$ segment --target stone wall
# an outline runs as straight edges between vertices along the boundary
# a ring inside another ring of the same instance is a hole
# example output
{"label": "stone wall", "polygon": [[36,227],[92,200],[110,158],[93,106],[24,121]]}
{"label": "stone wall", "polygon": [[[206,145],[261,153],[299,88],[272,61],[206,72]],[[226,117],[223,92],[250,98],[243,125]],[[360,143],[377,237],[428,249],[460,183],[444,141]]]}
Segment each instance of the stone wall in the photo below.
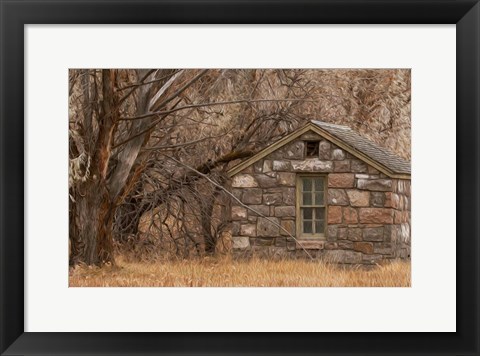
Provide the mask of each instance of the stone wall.
{"label": "stone wall", "polygon": [[[341,263],[354,264],[372,264],[384,259],[410,257],[410,180],[392,179],[340,148],[325,140],[320,140],[318,157],[304,159],[304,139],[321,139],[316,134],[308,133],[274,152],[232,177],[232,192],[248,209],[233,199],[231,209],[233,247],[235,256],[298,257],[306,256],[305,249],[313,257]],[[295,186],[297,173],[314,173],[325,174],[328,184],[326,200],[327,206],[327,224],[324,239],[294,240],[296,232],[295,216],[296,192]]]}

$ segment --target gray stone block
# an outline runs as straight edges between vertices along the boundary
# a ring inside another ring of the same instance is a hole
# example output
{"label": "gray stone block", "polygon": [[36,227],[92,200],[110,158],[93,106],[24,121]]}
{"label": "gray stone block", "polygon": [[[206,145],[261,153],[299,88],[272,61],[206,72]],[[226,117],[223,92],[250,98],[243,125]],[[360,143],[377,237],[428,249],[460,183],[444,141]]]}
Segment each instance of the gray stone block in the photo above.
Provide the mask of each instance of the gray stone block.
{"label": "gray stone block", "polygon": [[340,240],[346,240],[348,237],[348,228],[344,227],[340,227],[338,228],[337,239]]}
{"label": "gray stone block", "polygon": [[246,236],[255,237],[256,235],[256,224],[242,224],[240,230],[240,235],[242,236]]}
{"label": "gray stone block", "polygon": [[327,141],[323,140],[319,142],[319,158],[325,160],[329,160],[331,157],[331,144]]}
{"label": "gray stone block", "polygon": [[329,189],[328,192],[328,203],[332,205],[340,205],[345,206],[349,205],[349,201],[346,193],[345,190],[341,189]]}
{"label": "gray stone block", "polygon": [[376,254],[372,254],[374,255],[363,255],[362,259],[362,263],[371,264],[375,264],[380,262],[384,258],[382,255]]}
{"label": "gray stone block", "polygon": [[247,212],[246,208],[238,206],[232,206],[231,210],[231,214],[232,220],[243,220],[247,218]]}
{"label": "gray stone block", "polygon": [[295,188],[284,188],[282,191],[283,199],[283,203],[287,205],[295,205],[295,197],[296,191],[295,193]]}
{"label": "gray stone block", "polygon": [[272,246],[274,242],[275,239],[270,237],[268,238],[258,238],[258,236],[255,240],[255,246]]}
{"label": "gray stone block", "polygon": [[344,160],[345,158],[345,154],[343,150],[341,149],[333,149],[332,154],[332,159],[337,161]]}
{"label": "gray stone block", "polygon": [[386,243],[380,242],[382,243],[374,243],[373,249],[375,254],[389,255],[393,255],[394,250],[393,249],[393,245],[390,243]]}
{"label": "gray stone block", "polygon": [[349,241],[361,241],[362,239],[362,232],[361,228],[348,228],[347,236]]}
{"label": "gray stone block", "polygon": [[296,180],[296,175],[295,173],[279,172],[278,175],[278,184],[284,186],[295,186]]}
{"label": "gray stone block", "polygon": [[361,191],[352,189],[352,190],[346,190],[351,206],[356,207],[364,207],[369,206],[370,196],[370,192],[366,191]]}
{"label": "gray stone block", "polygon": [[278,185],[277,180],[275,177],[270,177],[266,175],[262,174],[258,174],[255,176],[257,183],[258,181],[258,186],[262,187],[263,188],[268,188],[275,187]]}
{"label": "gray stone block", "polygon": [[[252,209],[251,211],[249,208],[248,213],[248,215],[251,216],[260,216],[264,215],[265,216],[269,216],[270,214],[270,210],[268,206],[264,205],[251,205],[248,207]],[[256,213],[258,212],[259,214]]]}
{"label": "gray stone block", "polygon": [[258,184],[253,176],[249,174],[239,174],[235,176],[234,176],[232,180],[232,187],[237,188],[245,188],[258,187]]}
{"label": "gray stone block", "polygon": [[367,227],[363,229],[363,240],[366,241],[383,241],[384,235],[384,228],[382,227]]}
{"label": "gray stone block", "polygon": [[275,209],[275,216],[278,217],[295,217],[295,207],[293,206],[276,206]]}
{"label": "gray stone block", "polygon": [[283,202],[282,193],[266,193],[264,194],[263,195],[263,204],[268,205],[281,205]]}
{"label": "gray stone block", "polygon": [[390,179],[358,179],[357,182],[357,188],[360,189],[374,191],[391,191],[392,189],[392,180]]}
{"label": "gray stone block", "polygon": [[309,159],[298,161],[291,161],[293,170],[299,172],[331,172],[333,169],[333,165],[332,161],[320,160],[315,158],[313,159]]}
{"label": "gray stone block", "polygon": [[385,198],[385,193],[379,192],[371,192],[370,195],[370,204],[374,207],[384,207],[386,196]]}
{"label": "gray stone block", "polygon": [[243,236],[232,236],[232,248],[235,249],[246,249],[250,247],[250,242],[249,237]]}
{"label": "gray stone block", "polygon": [[328,225],[327,228],[327,240],[329,241],[333,241],[337,240],[338,232],[338,226],[336,225]]}
{"label": "gray stone block", "polygon": [[274,160],[272,166],[274,171],[280,171],[287,172],[291,171],[291,165],[290,161],[286,160]]}
{"label": "gray stone block", "polygon": [[353,249],[354,244],[355,243],[350,241],[344,240],[342,241],[337,241],[338,248],[341,249]]}
{"label": "gray stone block", "polygon": [[352,159],[350,164],[351,170],[352,172],[359,173],[364,173],[368,172],[368,168],[366,163],[357,159]]}
{"label": "gray stone block", "polygon": [[254,171],[256,173],[262,173],[263,171],[263,163],[264,161],[262,160],[260,160],[253,164],[255,165],[253,165]]}
{"label": "gray stone block", "polygon": [[272,161],[270,160],[264,160],[263,165],[263,173],[267,173],[272,171],[273,170]]}
{"label": "gray stone block", "polygon": [[282,220],[281,223],[281,227],[284,229],[280,229],[280,234],[283,236],[291,236],[289,235],[295,236],[295,228],[296,228],[294,220]]}
{"label": "gray stone block", "polygon": [[349,172],[350,172],[350,160],[342,160],[340,161],[334,161],[333,164],[334,166],[333,171],[338,173]]}
{"label": "gray stone block", "polygon": [[261,204],[262,202],[262,189],[260,188],[245,188],[247,189],[243,189],[242,202],[245,204]]}
{"label": "gray stone block", "polygon": [[[257,221],[257,236],[262,237],[279,237],[279,219],[274,217],[267,219],[268,218],[259,217]],[[271,222],[273,221],[274,223]]]}
{"label": "gray stone block", "polygon": [[298,141],[291,143],[286,146],[284,152],[284,158],[287,159],[303,159],[304,153],[304,142],[302,141]]}

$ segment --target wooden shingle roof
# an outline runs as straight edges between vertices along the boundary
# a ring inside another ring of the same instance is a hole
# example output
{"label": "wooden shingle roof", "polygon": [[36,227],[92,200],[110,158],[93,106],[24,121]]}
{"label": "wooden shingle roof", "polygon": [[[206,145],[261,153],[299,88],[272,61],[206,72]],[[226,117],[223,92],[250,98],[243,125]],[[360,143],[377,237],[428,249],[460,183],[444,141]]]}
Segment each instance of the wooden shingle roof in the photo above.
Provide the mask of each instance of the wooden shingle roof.
{"label": "wooden shingle roof", "polygon": [[385,148],[377,145],[348,127],[347,126],[332,124],[316,120],[312,120],[313,123],[355,149],[361,152],[377,162],[390,169],[392,172],[402,174],[411,174],[411,166],[409,162],[391,152]]}

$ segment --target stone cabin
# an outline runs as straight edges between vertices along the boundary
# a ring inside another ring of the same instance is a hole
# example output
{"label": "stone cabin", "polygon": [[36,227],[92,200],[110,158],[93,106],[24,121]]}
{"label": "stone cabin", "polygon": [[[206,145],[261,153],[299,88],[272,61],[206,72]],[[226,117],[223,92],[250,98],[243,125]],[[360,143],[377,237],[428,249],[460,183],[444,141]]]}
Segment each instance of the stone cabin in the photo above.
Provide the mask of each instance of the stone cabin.
{"label": "stone cabin", "polygon": [[411,234],[411,174],[410,163],[363,137],[348,127],[317,121],[312,121],[303,127],[291,133],[229,170],[228,174],[231,179],[231,191],[233,195],[231,209],[233,252],[235,256],[294,257],[309,256],[343,264],[374,264],[385,259],[410,258]]}

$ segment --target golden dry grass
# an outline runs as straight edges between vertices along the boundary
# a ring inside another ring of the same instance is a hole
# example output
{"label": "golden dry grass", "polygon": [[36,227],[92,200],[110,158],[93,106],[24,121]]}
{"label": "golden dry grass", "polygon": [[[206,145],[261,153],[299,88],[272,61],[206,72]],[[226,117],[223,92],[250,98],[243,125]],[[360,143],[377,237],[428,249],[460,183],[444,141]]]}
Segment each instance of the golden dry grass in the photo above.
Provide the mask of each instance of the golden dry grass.
{"label": "golden dry grass", "polygon": [[137,263],[127,262],[121,258],[117,258],[117,266],[95,267],[78,266],[70,271],[69,287],[410,287],[411,273],[410,262],[402,261],[397,261],[370,269],[360,268],[343,268],[317,261],[297,260],[286,260],[278,261],[254,259],[249,261],[233,261],[227,258],[211,258],[153,263]]}

